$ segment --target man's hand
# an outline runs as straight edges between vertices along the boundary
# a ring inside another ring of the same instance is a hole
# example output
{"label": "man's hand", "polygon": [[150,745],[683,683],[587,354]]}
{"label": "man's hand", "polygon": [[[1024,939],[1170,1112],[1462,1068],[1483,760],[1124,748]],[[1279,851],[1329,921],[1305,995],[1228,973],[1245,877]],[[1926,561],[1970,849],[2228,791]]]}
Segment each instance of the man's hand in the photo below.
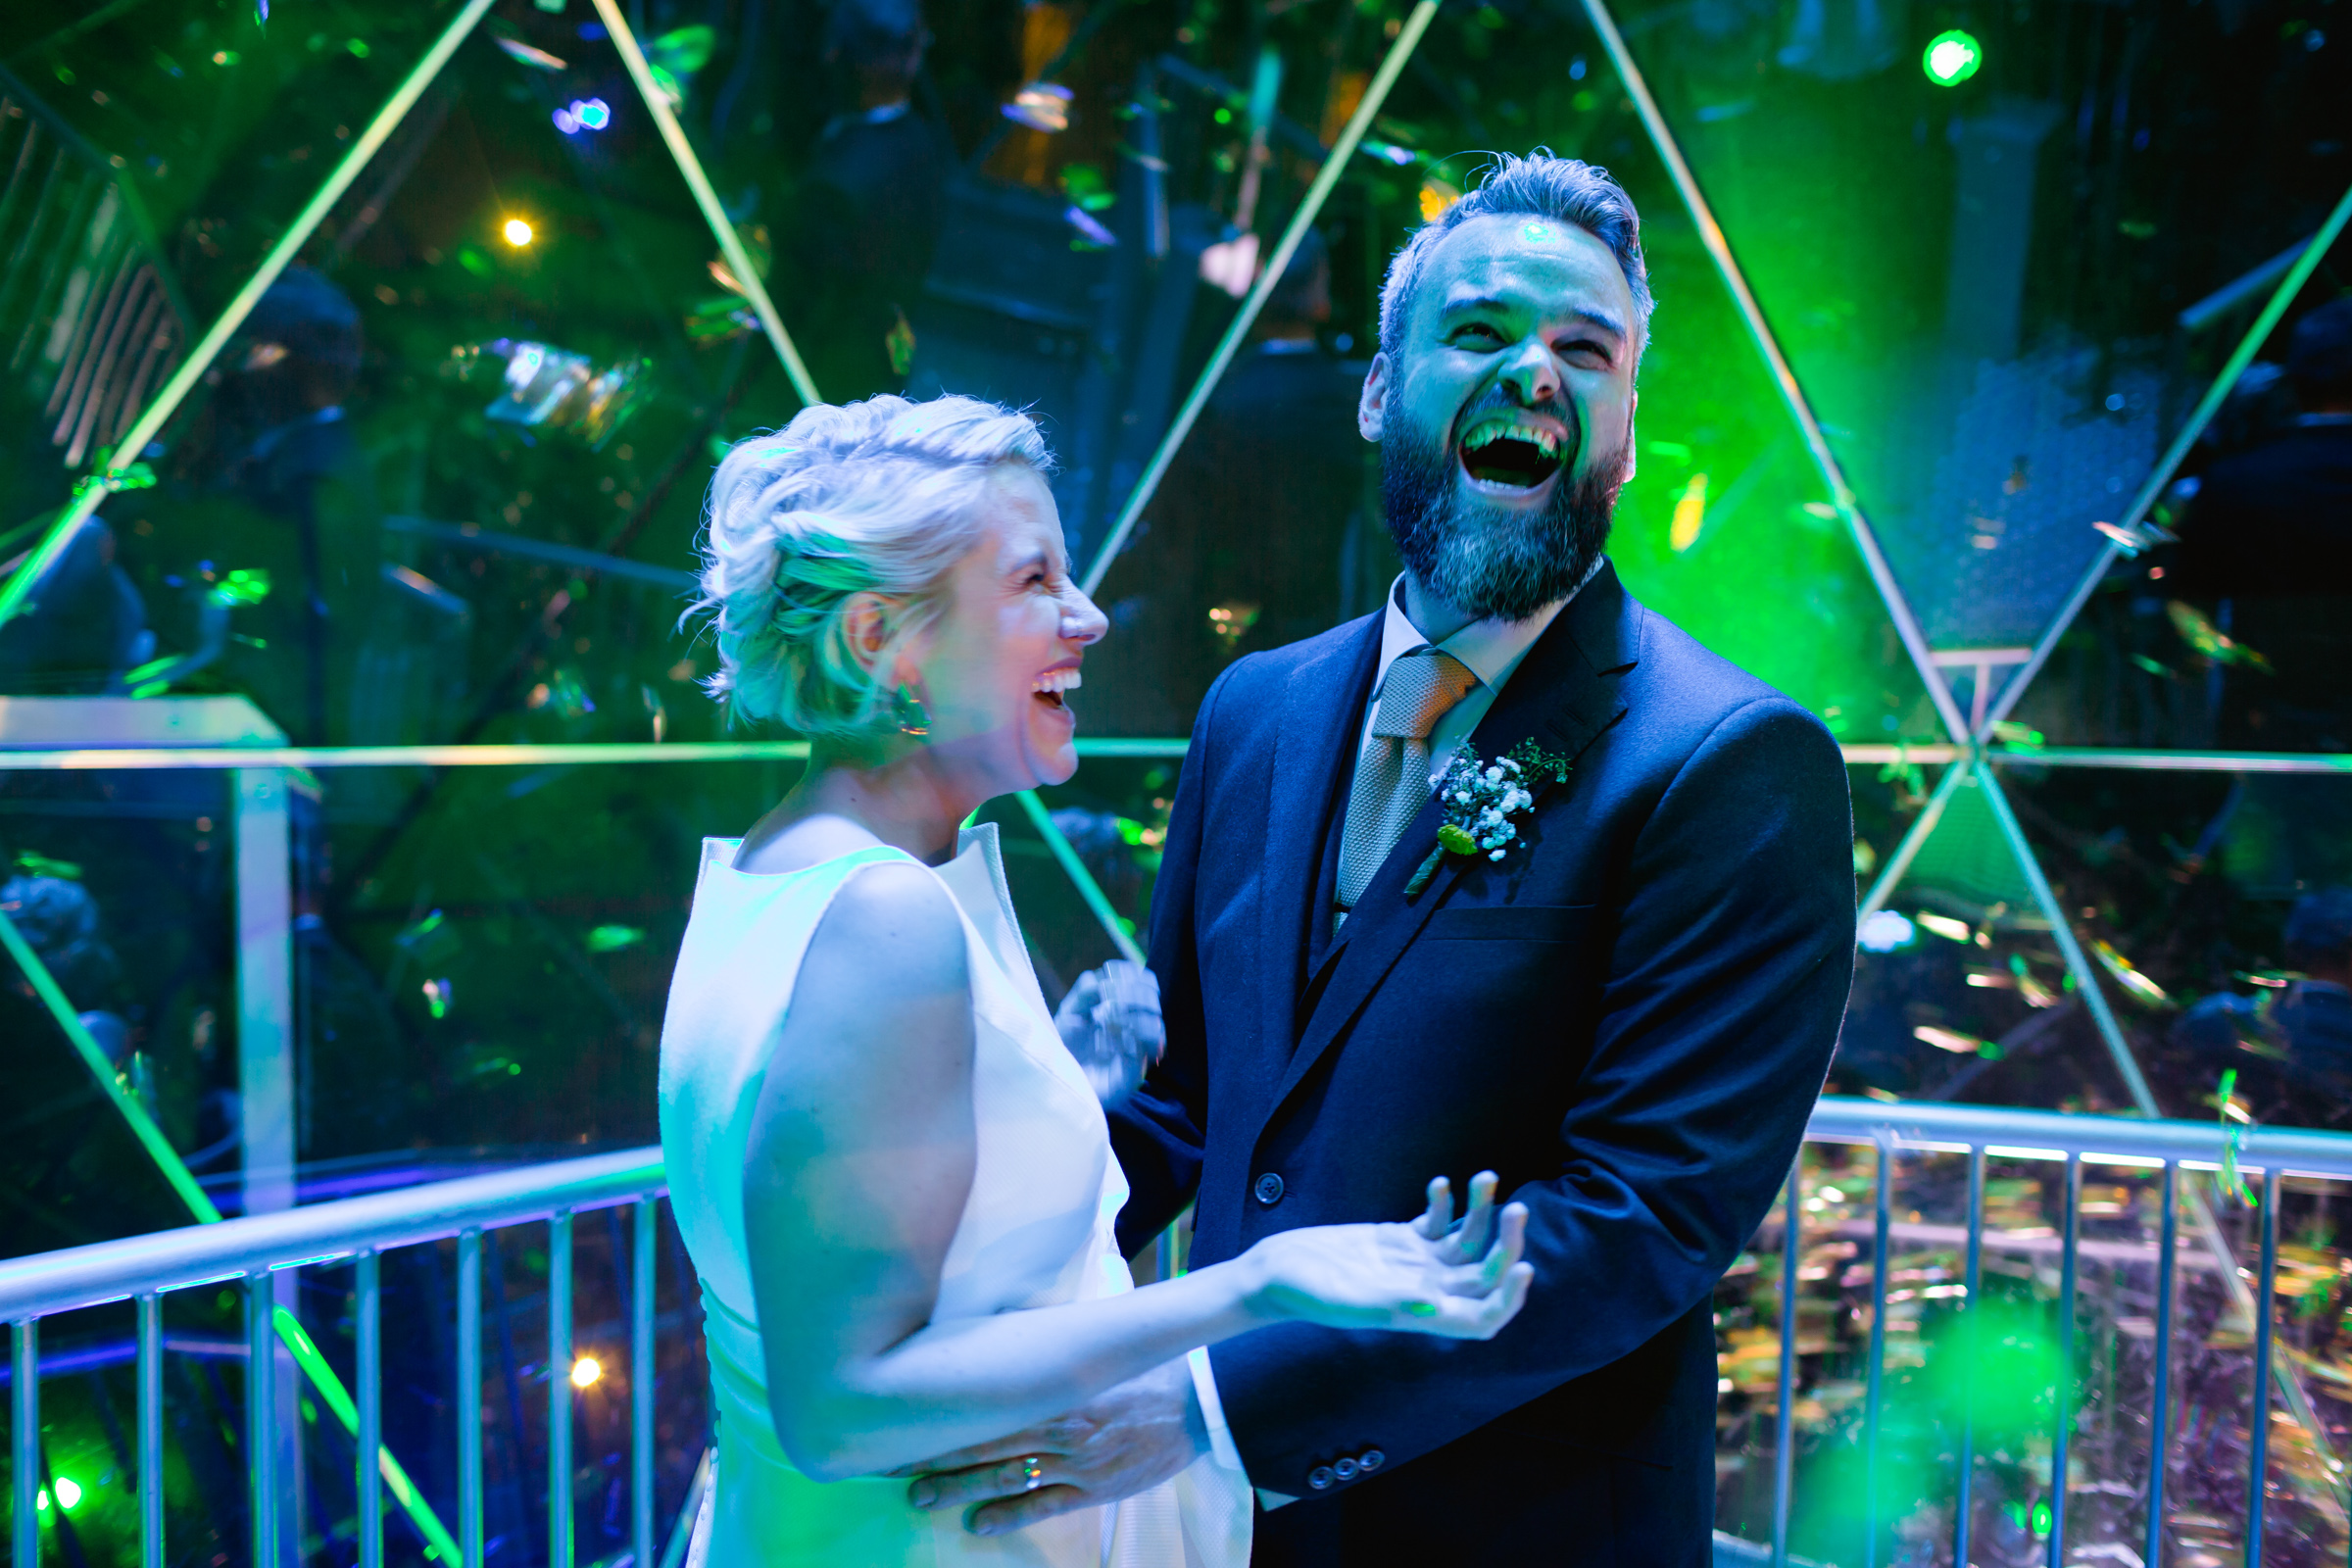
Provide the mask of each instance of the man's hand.
{"label": "man's hand", "polygon": [[926,1510],[971,1505],[964,1527],[978,1535],[997,1535],[1081,1508],[1112,1503],[1176,1476],[1210,1446],[1187,1363],[1179,1358],[1106,1392],[1090,1404],[1026,1431],[892,1473],[913,1476],[908,1500]]}
{"label": "man's hand", "polygon": [[1164,1052],[1166,1039],[1157,980],[1147,966],[1122,959],[1114,959],[1080,976],[1065,997],[1054,1020],[1065,1045],[1084,1069],[1101,1102],[1107,1107],[1126,1098]]}

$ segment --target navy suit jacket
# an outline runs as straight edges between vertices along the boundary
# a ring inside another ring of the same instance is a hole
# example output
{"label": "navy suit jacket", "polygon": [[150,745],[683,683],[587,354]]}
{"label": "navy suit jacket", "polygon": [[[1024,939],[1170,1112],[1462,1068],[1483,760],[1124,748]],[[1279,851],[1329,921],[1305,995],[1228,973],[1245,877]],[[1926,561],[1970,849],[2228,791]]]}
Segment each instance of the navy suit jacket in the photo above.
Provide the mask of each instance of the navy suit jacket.
{"label": "navy suit jacket", "polygon": [[1162,986],[1168,1051],[1111,1126],[1133,1195],[1119,1225],[1132,1253],[1197,1199],[1193,1258],[1204,1266],[1290,1226],[1411,1217],[1429,1177],[1496,1169],[1504,1196],[1527,1204],[1535,1289],[1522,1315],[1487,1344],[1287,1324],[1229,1341],[1210,1351],[1225,1416],[1254,1485],[1308,1499],[1261,1519],[1263,1532],[1311,1546],[1259,1560],[1352,1561],[1435,1550],[1436,1560],[1701,1564],[1709,1551],[1716,1367],[1709,1294],[1784,1183],[1832,1055],[1850,978],[1854,900],[1847,784],[1839,751],[1815,717],[1642,608],[1605,565],[1541,636],[1472,736],[1484,759],[1531,738],[1574,760],[1500,864],[1452,857],[1416,896],[1404,891],[1442,820],[1433,800],[1414,820],[1325,955],[1332,863],[1382,635],[1379,615],[1233,664],[1205,697],[1185,762],[1154,898],[1151,958]]}

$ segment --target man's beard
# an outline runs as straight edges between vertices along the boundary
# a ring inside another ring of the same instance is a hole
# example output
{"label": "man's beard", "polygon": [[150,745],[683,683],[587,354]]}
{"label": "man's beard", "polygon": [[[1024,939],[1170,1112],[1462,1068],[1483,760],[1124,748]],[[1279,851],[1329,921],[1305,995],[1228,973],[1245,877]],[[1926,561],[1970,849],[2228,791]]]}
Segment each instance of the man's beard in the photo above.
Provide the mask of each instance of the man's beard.
{"label": "man's beard", "polygon": [[[1461,489],[1458,459],[1446,445],[1400,423],[1391,425],[1382,439],[1383,486],[1388,527],[1403,562],[1423,588],[1446,604],[1481,617],[1522,621],[1575,590],[1606,544],[1616,499],[1624,481],[1625,448],[1597,454],[1581,478],[1564,475],[1549,502],[1534,512],[1492,506]],[[1582,427],[1571,411],[1547,409],[1573,431]]]}

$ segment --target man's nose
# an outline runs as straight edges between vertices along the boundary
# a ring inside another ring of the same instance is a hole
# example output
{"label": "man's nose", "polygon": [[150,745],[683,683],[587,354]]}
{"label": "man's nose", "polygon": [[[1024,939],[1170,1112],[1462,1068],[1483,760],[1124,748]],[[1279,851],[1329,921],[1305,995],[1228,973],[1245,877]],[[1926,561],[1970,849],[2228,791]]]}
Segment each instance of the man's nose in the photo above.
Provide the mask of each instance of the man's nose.
{"label": "man's nose", "polygon": [[1556,401],[1564,383],[1556,359],[1540,339],[1530,338],[1515,347],[1507,358],[1500,375],[1523,406],[1538,407]]}

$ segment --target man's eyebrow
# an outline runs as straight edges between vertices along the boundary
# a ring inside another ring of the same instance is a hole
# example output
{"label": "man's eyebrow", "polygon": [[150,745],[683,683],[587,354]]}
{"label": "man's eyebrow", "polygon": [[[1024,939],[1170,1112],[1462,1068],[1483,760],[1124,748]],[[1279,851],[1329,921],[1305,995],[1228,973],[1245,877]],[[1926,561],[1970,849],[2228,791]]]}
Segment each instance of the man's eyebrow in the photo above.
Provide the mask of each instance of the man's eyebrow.
{"label": "man's eyebrow", "polygon": [[[1442,307],[1442,319],[1484,312],[1502,314],[1524,314],[1527,309],[1526,304],[1493,296],[1484,295],[1446,300]],[[1626,327],[1614,318],[1596,310],[1579,308],[1563,313],[1571,318],[1582,320],[1623,341],[1628,336]]]}

